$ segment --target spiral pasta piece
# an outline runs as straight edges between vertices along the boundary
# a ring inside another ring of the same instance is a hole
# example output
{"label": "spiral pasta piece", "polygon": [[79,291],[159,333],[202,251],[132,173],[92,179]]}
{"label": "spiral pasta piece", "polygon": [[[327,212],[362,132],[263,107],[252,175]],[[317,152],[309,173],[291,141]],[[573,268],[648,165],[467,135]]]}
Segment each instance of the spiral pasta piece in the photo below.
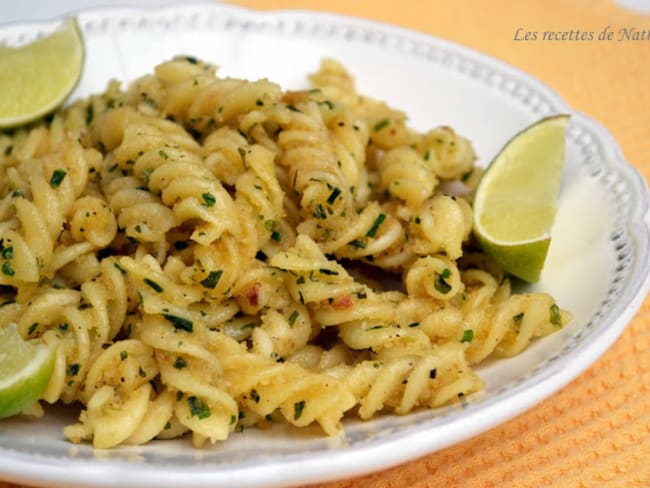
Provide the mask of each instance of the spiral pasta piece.
{"label": "spiral pasta piece", "polygon": [[162,381],[175,396],[173,407],[175,418],[193,432],[194,443],[198,446],[208,439],[212,442],[226,439],[229,433],[235,428],[238,416],[238,405],[225,389],[226,385],[223,379],[223,366],[221,360],[198,341],[196,335],[200,335],[201,330],[197,328],[196,334],[190,334],[183,330],[173,328],[169,321],[160,316],[145,316],[140,335],[141,339],[156,350],[156,358],[160,369]]}
{"label": "spiral pasta piece", "polygon": [[482,388],[482,382],[471,370],[464,357],[464,348],[459,344],[450,343],[436,348],[428,355],[404,355],[383,360],[380,354],[377,359],[364,361],[352,366],[346,365],[330,369],[326,372],[340,379],[352,391],[359,405],[359,417],[367,420],[385,409],[400,414],[405,414],[418,407],[424,406],[434,408],[448,403]]}
{"label": "spiral pasta piece", "polygon": [[224,369],[223,375],[229,386],[229,392],[244,406],[263,418],[278,409],[288,423],[298,426],[306,426],[316,421],[328,435],[333,435],[340,431],[340,421],[344,413],[354,405],[354,398],[336,379],[326,375],[309,372],[296,364],[279,362],[256,353],[248,352],[241,345],[219,332],[208,332],[209,348],[219,351]]}
{"label": "spiral pasta piece", "polygon": [[[123,443],[130,443],[128,439],[147,441],[154,437],[157,432],[163,429],[170,416],[169,408],[165,409],[163,405],[169,406],[169,396],[162,396],[155,400],[150,401],[153,391],[149,381],[158,375],[158,368],[153,357],[153,349],[134,339],[129,339],[115,343],[100,353],[91,366],[86,377],[84,396],[87,400],[85,409],[80,415],[80,423],[64,428],[64,435],[78,443],[81,439],[92,439],[94,446],[100,448],[111,448]],[[152,417],[153,412],[164,414],[156,419]],[[144,419],[149,423],[142,429]],[[153,432],[150,438],[146,434]],[[152,428],[157,425],[158,429]]]}
{"label": "spiral pasta piece", "polygon": [[[516,355],[534,341],[563,327],[571,318],[547,293],[513,293],[507,275],[474,247],[472,197],[482,173],[469,140],[445,125],[422,131],[410,127],[404,111],[358,92],[352,76],[340,63],[326,58],[311,79],[312,89],[286,90],[266,79],[250,80],[218,76],[216,67],[191,56],[177,56],[124,87],[112,80],[104,92],[72,103],[45,120],[0,136],[0,328],[13,322],[24,339],[49,344],[55,351],[54,367],[42,401],[81,404],[79,420],[63,430],[67,439],[109,448],[189,435],[195,447],[226,440],[232,432],[282,422],[301,427],[317,423],[328,436],[339,433],[344,414],[369,419],[386,412],[399,414],[451,404],[483,388],[472,366],[486,359]],[[38,404],[27,411],[44,413]]]}

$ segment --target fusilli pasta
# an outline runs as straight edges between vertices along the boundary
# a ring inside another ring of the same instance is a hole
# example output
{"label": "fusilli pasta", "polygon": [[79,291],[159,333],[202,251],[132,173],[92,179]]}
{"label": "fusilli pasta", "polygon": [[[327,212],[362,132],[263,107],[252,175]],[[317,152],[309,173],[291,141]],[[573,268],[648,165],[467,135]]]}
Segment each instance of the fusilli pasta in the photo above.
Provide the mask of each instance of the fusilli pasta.
{"label": "fusilli pasta", "polygon": [[253,81],[217,76],[215,67],[191,57],[176,57],[124,88],[112,80],[105,92],[74,103],[47,120],[0,137],[0,327],[15,322],[22,337],[56,346],[55,368],[42,401],[82,404],[78,422],[65,428],[64,435],[73,442],[89,441],[101,448],[172,438],[190,432],[195,446],[221,441],[249,426],[283,422],[299,427],[315,423],[329,436],[337,433],[346,414],[368,419],[385,412],[406,414],[417,408],[433,408],[456,402],[484,386],[472,367],[487,358],[517,355],[535,338],[552,333],[571,319],[546,293],[512,294],[508,277],[476,249],[472,236],[472,192],[481,176],[470,142],[447,126],[419,132],[408,126],[405,113],[356,92],[352,76],[335,60],[324,60],[307,90],[287,91],[267,79]]}

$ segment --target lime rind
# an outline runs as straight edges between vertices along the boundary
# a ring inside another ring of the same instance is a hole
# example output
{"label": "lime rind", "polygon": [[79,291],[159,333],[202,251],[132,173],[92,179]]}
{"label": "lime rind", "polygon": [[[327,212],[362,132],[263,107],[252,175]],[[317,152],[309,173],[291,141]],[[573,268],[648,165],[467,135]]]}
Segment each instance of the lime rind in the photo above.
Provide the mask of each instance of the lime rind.
{"label": "lime rind", "polygon": [[[0,345],[0,355],[6,363],[8,370],[4,370],[0,382],[0,418],[4,418],[18,414],[25,408],[30,406],[41,398],[48,384],[53,371],[56,356],[54,348],[44,344],[35,345],[23,341],[15,330],[15,326],[10,325],[2,333],[3,344]],[[18,364],[22,361],[22,365]]]}
{"label": "lime rind", "polygon": [[0,47],[0,129],[14,128],[26,124],[50,113],[63,104],[79,83],[85,58],[85,48],[82,34],[75,17],[65,20],[61,27],[45,37],[20,47]]}
{"label": "lime rind", "polygon": [[532,240],[516,245],[512,245],[508,243],[494,243],[486,241],[480,234],[476,234],[477,239],[484,252],[500,265],[510,274],[530,283],[539,282],[551,241],[550,237],[538,240]]}
{"label": "lime rind", "polygon": [[474,205],[475,228],[474,234],[483,251],[511,274],[529,282],[539,281],[551,241],[551,232],[555,217],[565,155],[565,132],[569,117],[565,113],[542,119],[519,132],[507,142],[488,167],[477,190]]}

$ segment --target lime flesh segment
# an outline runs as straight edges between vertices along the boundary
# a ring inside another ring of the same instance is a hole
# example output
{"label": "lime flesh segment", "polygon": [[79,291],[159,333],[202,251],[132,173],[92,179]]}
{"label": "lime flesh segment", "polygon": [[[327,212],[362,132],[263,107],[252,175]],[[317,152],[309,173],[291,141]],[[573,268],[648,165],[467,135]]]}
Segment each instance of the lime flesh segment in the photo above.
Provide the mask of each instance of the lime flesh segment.
{"label": "lime flesh segment", "polygon": [[83,40],[75,18],[66,20],[60,28],[48,36],[21,47],[0,47],[0,128],[9,128],[30,122],[52,111],[62,104],[76,86],[81,76],[84,58],[84,47]]}
{"label": "lime flesh segment", "polygon": [[15,323],[0,329],[0,418],[8,417],[19,413],[24,409],[40,399],[46,388],[53,371],[55,356],[55,349],[43,344],[35,345],[22,339],[16,329]]}
{"label": "lime flesh segment", "polygon": [[477,190],[474,202],[475,234],[483,250],[511,274],[530,282],[538,281],[543,268],[551,238],[551,231],[555,218],[565,156],[565,134],[569,116],[563,114],[542,119],[515,135],[503,148],[488,167]]}

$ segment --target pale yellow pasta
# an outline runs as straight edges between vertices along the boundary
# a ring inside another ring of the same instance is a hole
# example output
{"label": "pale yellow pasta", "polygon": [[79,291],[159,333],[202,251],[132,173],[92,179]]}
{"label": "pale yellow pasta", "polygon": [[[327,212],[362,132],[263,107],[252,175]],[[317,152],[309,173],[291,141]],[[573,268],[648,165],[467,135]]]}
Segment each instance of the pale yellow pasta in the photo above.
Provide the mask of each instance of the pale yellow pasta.
{"label": "pale yellow pasta", "polygon": [[430,408],[437,407],[457,398],[481,389],[483,383],[470,369],[466,361],[463,348],[460,344],[448,343],[435,349],[428,355],[414,355],[406,354],[385,359],[380,356],[376,359],[363,361],[352,366],[345,365],[332,368],[326,372],[342,380],[353,393],[359,404],[359,416],[363,419],[369,419],[382,410],[389,409],[399,414],[405,414],[418,407],[426,406]]}
{"label": "pale yellow pasta", "polygon": [[[22,337],[55,347],[55,365],[42,401],[81,405],[77,422],[63,429],[68,440],[109,448],[189,435],[195,446],[224,441],[232,432],[282,422],[298,427],[316,424],[328,435],[338,434],[346,415],[369,419],[384,413],[406,414],[414,410],[457,403],[484,386],[472,367],[487,358],[517,355],[534,339],[554,332],[571,320],[547,293],[512,294],[509,277],[474,247],[472,198],[481,175],[470,141],[444,125],[421,133],[410,126],[403,110],[356,92],[353,77],[335,60],[324,60],[307,90],[287,91],[270,80],[248,80],[218,76],[215,67],[189,56],[178,56],[125,87],[111,80],[105,92],[76,102],[42,122],[0,136],[0,327],[15,322]],[[43,413],[37,404],[25,412]]]}

